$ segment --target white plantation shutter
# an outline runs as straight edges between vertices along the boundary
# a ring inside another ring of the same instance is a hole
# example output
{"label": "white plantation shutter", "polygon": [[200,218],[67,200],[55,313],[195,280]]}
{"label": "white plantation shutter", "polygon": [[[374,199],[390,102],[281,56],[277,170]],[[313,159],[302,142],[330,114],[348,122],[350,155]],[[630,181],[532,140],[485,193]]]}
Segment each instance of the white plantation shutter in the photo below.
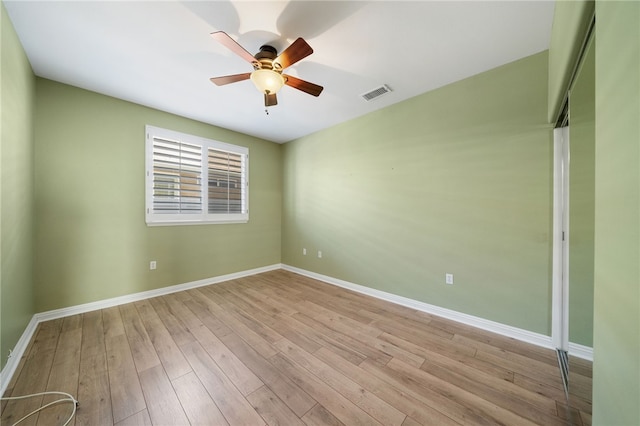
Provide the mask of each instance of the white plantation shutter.
{"label": "white plantation shutter", "polygon": [[248,221],[248,148],[237,146],[146,125],[146,161],[147,165],[146,178],[146,220],[148,225],[166,225],[186,223],[223,223]]}
{"label": "white plantation shutter", "polygon": [[153,209],[155,213],[164,214],[183,213],[187,214],[200,213],[202,209],[202,150],[200,146],[157,138],[153,138]]}
{"label": "white plantation shutter", "polygon": [[245,174],[245,162],[242,155],[234,153],[208,148],[208,211],[210,214],[233,213],[241,213],[245,203],[244,196],[246,192],[242,190],[246,185],[244,178]]}

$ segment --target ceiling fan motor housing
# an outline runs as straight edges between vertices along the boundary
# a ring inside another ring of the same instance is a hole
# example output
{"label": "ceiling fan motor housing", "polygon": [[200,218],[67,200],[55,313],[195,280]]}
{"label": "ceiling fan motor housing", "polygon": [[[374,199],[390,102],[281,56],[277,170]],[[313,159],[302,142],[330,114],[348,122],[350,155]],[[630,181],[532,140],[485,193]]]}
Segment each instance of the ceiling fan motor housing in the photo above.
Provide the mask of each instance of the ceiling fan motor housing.
{"label": "ceiling fan motor housing", "polygon": [[282,68],[280,64],[274,61],[277,56],[277,50],[273,47],[269,45],[264,45],[260,47],[260,51],[254,55],[256,60],[253,65],[255,70],[261,69],[272,70],[280,73],[282,72]]}

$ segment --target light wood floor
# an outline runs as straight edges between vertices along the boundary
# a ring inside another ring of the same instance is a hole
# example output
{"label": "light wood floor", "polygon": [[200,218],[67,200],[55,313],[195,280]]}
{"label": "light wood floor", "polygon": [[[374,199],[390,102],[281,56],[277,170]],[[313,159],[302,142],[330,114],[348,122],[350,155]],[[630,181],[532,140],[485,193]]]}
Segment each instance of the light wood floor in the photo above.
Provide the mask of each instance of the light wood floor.
{"label": "light wood floor", "polygon": [[[80,405],[74,423],[80,425],[193,425],[368,425],[467,424],[542,425],[591,424],[591,364],[577,359],[571,363],[571,395],[567,404],[554,352],[382,301],[281,270],[115,307],[41,323],[19,366],[5,396],[59,390],[76,395]],[[4,403],[0,423],[8,425],[52,398]],[[70,410],[70,404],[51,407],[24,424],[62,424]]]}

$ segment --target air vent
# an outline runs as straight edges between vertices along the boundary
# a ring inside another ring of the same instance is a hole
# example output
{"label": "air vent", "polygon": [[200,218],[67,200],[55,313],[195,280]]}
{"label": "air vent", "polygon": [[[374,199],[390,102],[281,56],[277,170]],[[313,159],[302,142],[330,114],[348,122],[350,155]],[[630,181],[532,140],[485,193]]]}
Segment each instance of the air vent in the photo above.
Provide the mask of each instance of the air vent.
{"label": "air vent", "polygon": [[390,87],[385,84],[368,92],[361,95],[366,101],[370,101],[379,97],[392,91]]}

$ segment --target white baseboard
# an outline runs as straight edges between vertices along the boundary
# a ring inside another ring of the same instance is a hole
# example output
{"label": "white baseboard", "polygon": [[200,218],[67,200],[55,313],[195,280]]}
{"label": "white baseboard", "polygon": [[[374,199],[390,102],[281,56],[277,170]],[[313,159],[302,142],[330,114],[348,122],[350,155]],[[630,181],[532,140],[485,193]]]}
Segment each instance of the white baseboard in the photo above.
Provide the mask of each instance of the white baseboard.
{"label": "white baseboard", "polygon": [[458,322],[526,342],[554,350],[550,336],[543,335],[470,315],[451,310],[382,291],[309,271],[287,265],[282,265],[283,269],[341,287],[420,311],[449,319]]}
{"label": "white baseboard", "polygon": [[107,308],[186,290],[249,276],[282,268],[281,263],[210,278],[190,282],[132,294],[117,297],[94,302],[34,314],[34,315],[15,346],[7,363],[0,373],[0,395],[3,395],[9,382],[13,375],[39,323],[64,317]]}
{"label": "white baseboard", "polygon": [[240,278],[274,270],[281,269],[281,264],[267,266],[224,275],[156,289],[117,297],[55,310],[34,314],[38,321],[41,322],[73,315],[111,307],[142,300],[190,289]]}
{"label": "white baseboard", "polygon": [[575,343],[569,342],[568,347],[568,353],[573,356],[593,362],[593,348]]}
{"label": "white baseboard", "polygon": [[34,315],[33,316],[12,351],[4,367],[0,372],[0,396],[4,395],[6,389],[17,368],[22,357],[37,327],[38,323]]}
{"label": "white baseboard", "polygon": [[[344,288],[417,310],[449,319],[458,322],[542,347],[555,350],[551,337],[541,334],[473,316],[390,293],[309,271],[288,265],[283,264],[282,269],[286,270]],[[569,354],[586,360],[593,361],[593,349],[582,345],[569,343]]]}

